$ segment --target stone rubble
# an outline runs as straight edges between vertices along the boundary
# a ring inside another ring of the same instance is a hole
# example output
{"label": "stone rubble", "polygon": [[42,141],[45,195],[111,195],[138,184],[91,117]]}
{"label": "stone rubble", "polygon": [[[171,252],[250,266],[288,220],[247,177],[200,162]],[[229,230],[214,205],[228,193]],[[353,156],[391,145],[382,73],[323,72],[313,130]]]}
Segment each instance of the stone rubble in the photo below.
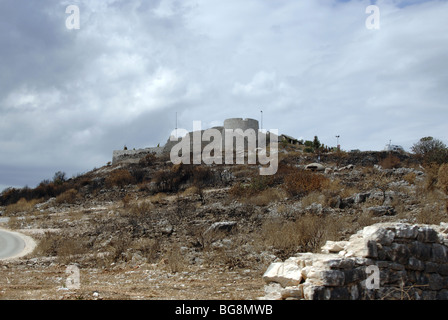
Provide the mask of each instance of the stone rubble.
{"label": "stone rubble", "polygon": [[[353,300],[386,299],[448,300],[448,224],[432,225],[416,225],[401,223],[379,223],[365,228],[350,237],[349,241],[328,241],[322,248],[322,253],[300,253],[282,262],[273,262],[263,275],[265,286],[265,296],[258,299],[265,300]],[[379,278],[375,278],[375,269]]]}

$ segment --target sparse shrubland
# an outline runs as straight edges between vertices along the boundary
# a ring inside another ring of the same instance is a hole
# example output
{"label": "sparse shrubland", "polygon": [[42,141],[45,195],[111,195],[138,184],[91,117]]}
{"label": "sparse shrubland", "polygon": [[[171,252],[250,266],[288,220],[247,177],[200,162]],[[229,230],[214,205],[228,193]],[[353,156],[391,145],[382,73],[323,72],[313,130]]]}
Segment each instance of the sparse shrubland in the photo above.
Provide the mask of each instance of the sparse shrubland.
{"label": "sparse shrubland", "polygon": [[[316,153],[303,153],[304,145],[299,148],[287,146],[289,153],[281,154],[278,172],[272,176],[259,176],[258,166],[234,165],[173,165],[153,155],[146,156],[138,163],[107,166],[74,178],[44,181],[35,188],[13,189],[5,190],[0,197],[0,211],[11,218],[7,227],[14,229],[41,229],[45,232],[35,237],[40,241],[32,258],[49,257],[61,265],[76,263],[86,268],[100,268],[106,272],[132,269],[159,270],[165,274],[204,274],[204,269],[218,273],[249,270],[250,277],[260,277],[270,263],[278,257],[283,260],[299,252],[318,252],[326,240],[344,240],[359,229],[378,222],[399,220],[415,223],[439,223],[447,220],[448,164],[429,164],[411,155],[386,153],[372,154],[337,152],[321,154],[322,164],[333,169],[331,172],[314,172],[303,169],[307,163],[315,162]],[[236,229],[209,232],[210,227],[217,222],[236,222]],[[384,214],[377,214],[372,208],[387,207]],[[354,169],[338,169],[353,162]]]}

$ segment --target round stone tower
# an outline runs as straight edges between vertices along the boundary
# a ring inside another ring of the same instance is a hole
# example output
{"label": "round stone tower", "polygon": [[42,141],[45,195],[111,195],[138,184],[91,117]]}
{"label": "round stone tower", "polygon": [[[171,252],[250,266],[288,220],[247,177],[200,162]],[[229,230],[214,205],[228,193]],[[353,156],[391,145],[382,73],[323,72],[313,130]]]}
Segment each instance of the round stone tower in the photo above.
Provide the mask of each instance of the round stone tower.
{"label": "round stone tower", "polygon": [[231,119],[226,119],[224,122],[224,129],[230,129],[234,130],[236,129],[240,129],[244,131],[248,129],[252,129],[257,133],[258,133],[259,127],[259,123],[257,120],[248,118],[247,119],[239,118],[229,118]]}

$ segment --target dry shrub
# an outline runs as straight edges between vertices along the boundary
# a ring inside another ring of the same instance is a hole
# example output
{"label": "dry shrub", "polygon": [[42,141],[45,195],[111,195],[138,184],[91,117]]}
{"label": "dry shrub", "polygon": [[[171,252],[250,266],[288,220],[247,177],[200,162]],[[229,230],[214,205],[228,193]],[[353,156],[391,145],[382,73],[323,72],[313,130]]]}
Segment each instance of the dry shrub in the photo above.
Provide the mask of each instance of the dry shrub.
{"label": "dry shrub", "polygon": [[131,247],[132,241],[132,236],[127,232],[122,232],[119,237],[114,237],[109,244],[110,245],[106,248],[106,252],[108,252],[108,258],[110,262],[126,261],[126,257],[125,254],[127,250]]}
{"label": "dry shrub", "polygon": [[185,268],[185,264],[186,262],[181,252],[180,246],[176,244],[169,247],[164,260],[170,272],[173,273],[181,272]]}
{"label": "dry shrub", "polygon": [[215,179],[215,175],[214,175],[213,171],[211,171],[209,167],[205,166],[197,166],[193,167],[190,180],[192,180],[191,183],[195,186],[201,189],[204,187],[213,183]]}
{"label": "dry shrub", "polygon": [[78,191],[74,189],[70,189],[68,190],[56,197],[56,203],[61,204],[65,203],[66,204],[72,204],[76,202],[79,198]]}
{"label": "dry shrub", "polygon": [[144,201],[135,202],[128,205],[128,210],[126,211],[130,214],[129,215],[137,217],[146,216],[150,215],[150,213],[153,208],[153,204],[148,200],[142,200]]}
{"label": "dry shrub", "polygon": [[339,233],[344,226],[343,220],[327,216],[320,216],[309,214],[302,216],[295,221],[269,220],[263,224],[261,234],[264,244],[273,247],[279,252],[275,253],[282,259],[289,257],[298,252],[318,252],[323,244],[328,240],[339,240]]}
{"label": "dry shrub", "polygon": [[182,164],[176,164],[178,165],[173,165],[170,169],[160,170],[155,173],[153,182],[154,180],[156,187],[157,192],[177,192],[181,188],[182,184],[184,184],[188,181],[192,174],[191,166]]}
{"label": "dry shrub", "polygon": [[24,219],[20,219],[17,217],[10,217],[7,224],[9,230],[10,229],[18,229],[22,228],[23,220]]}
{"label": "dry shrub", "polygon": [[307,207],[315,203],[325,205],[327,201],[325,195],[319,192],[315,191],[312,192],[302,198],[301,201],[303,207]]}
{"label": "dry shrub", "polygon": [[358,229],[361,229],[367,226],[369,226],[375,223],[375,221],[373,218],[372,214],[369,212],[362,212],[357,218],[356,220]]}
{"label": "dry shrub", "polygon": [[135,178],[133,176],[128,170],[124,169],[119,169],[110,173],[106,180],[105,179],[106,187],[110,188],[115,186],[122,187],[131,184],[135,182]]}
{"label": "dry shrub", "polygon": [[397,157],[391,154],[389,154],[386,158],[382,159],[379,163],[384,169],[391,169],[399,167],[401,163],[401,160]]}
{"label": "dry shrub", "polygon": [[157,159],[156,155],[152,153],[149,154],[139,160],[139,165],[146,167],[149,167],[156,163]]}
{"label": "dry shrub", "polygon": [[277,209],[277,213],[281,215],[289,215],[291,213],[292,209],[284,204],[279,204],[281,205],[278,205]]}
{"label": "dry shrub", "polygon": [[13,215],[19,213],[29,213],[33,211],[36,204],[40,203],[42,201],[41,199],[37,199],[27,200],[25,198],[21,198],[17,203],[11,204],[5,207],[5,215]]}
{"label": "dry shrub", "polygon": [[438,180],[437,185],[444,193],[448,195],[448,164],[442,164],[439,169],[438,172]]}
{"label": "dry shrub", "polygon": [[327,206],[334,208],[338,206],[341,198],[346,198],[351,196],[356,193],[360,192],[359,188],[351,186],[344,185],[338,177],[333,179],[328,179],[324,184],[321,192],[324,197],[320,196],[318,200],[316,198],[316,202],[321,204]]}
{"label": "dry shrub", "polygon": [[130,194],[126,194],[122,199],[124,209],[125,207],[126,209],[129,205],[132,199],[132,196]]}
{"label": "dry shrub", "polygon": [[355,194],[360,192],[359,188],[355,187],[345,186],[340,190],[340,195],[342,198],[346,198],[351,196]]}
{"label": "dry shrub", "polygon": [[415,184],[417,175],[416,174],[415,172],[411,172],[403,176],[403,180],[404,180],[410,184]]}
{"label": "dry shrub", "polygon": [[239,178],[250,178],[254,177],[258,175],[258,171],[256,167],[252,166],[237,164],[239,165],[234,165],[231,170],[234,177]]}
{"label": "dry shrub", "polygon": [[150,198],[149,198],[152,203],[157,204],[166,201],[167,194],[163,192],[160,192],[154,195],[150,196]]}
{"label": "dry shrub", "polygon": [[436,164],[430,164],[425,167],[425,187],[427,191],[431,191],[435,189],[437,186],[438,182],[438,178],[440,166]]}
{"label": "dry shrub", "polygon": [[437,225],[447,220],[447,214],[443,212],[444,210],[443,206],[441,206],[436,204],[430,205],[432,204],[428,204],[418,211],[416,218],[416,222],[422,224],[435,224]]}
{"label": "dry shrub", "polygon": [[57,254],[57,250],[59,243],[61,240],[61,235],[56,233],[46,232],[43,236],[39,241],[36,247],[35,252],[36,254],[44,256],[56,256]]}
{"label": "dry shrub", "polygon": [[302,197],[314,191],[321,191],[328,183],[330,180],[321,174],[305,170],[298,170],[291,174],[286,177],[284,185],[285,189],[291,196],[295,196]]}
{"label": "dry shrub", "polygon": [[186,189],[182,194],[182,196],[198,196],[200,200],[204,203],[204,195],[202,187],[199,187],[195,185]]}
{"label": "dry shrub", "polygon": [[182,194],[184,196],[190,196],[195,195],[200,193],[201,189],[196,186],[190,186],[192,187],[188,187]]}
{"label": "dry shrub", "polygon": [[249,187],[249,185],[248,184],[244,184],[240,182],[238,182],[232,186],[229,190],[229,194],[234,197],[238,197],[237,198],[244,196],[248,193]]}
{"label": "dry shrub", "polygon": [[84,255],[89,253],[89,246],[86,239],[84,239],[81,237],[72,237],[70,238],[65,238],[61,241],[57,250],[57,254],[58,258],[61,263],[66,264],[73,262],[78,259],[77,255]]}
{"label": "dry shrub", "polygon": [[266,206],[274,202],[277,202],[282,200],[287,196],[284,190],[275,188],[269,188],[264,190],[257,194],[253,195],[245,200],[244,203],[250,204],[258,206]]}
{"label": "dry shrub", "polygon": [[76,258],[75,255],[85,254],[89,252],[88,240],[82,237],[78,236],[68,236],[66,232],[56,233],[50,232],[46,232],[40,240],[36,248],[35,253],[39,255],[46,256],[57,256],[60,260],[61,263],[67,263],[71,261]]}
{"label": "dry shrub", "polygon": [[132,243],[132,248],[140,252],[140,253],[147,261],[149,263],[155,262],[157,260],[160,249],[160,240],[157,238],[155,239],[139,238]]}
{"label": "dry shrub", "polygon": [[416,215],[416,219],[417,223],[430,224],[438,224],[448,219],[446,196],[438,189],[434,189],[428,190],[426,185],[422,186],[418,186],[416,191],[415,202],[421,208]]}
{"label": "dry shrub", "polygon": [[239,182],[233,185],[229,190],[229,194],[233,196],[238,198],[255,196],[259,194],[263,191],[273,186],[274,182],[272,176],[264,176],[258,175],[253,177],[249,183],[243,183]]}
{"label": "dry shrub", "polygon": [[226,270],[231,270],[254,267],[252,262],[248,259],[247,255],[242,255],[241,253],[235,245],[231,245],[231,248],[227,248],[219,247],[214,249],[210,254],[206,256],[208,265],[213,267],[218,266],[225,266]]}

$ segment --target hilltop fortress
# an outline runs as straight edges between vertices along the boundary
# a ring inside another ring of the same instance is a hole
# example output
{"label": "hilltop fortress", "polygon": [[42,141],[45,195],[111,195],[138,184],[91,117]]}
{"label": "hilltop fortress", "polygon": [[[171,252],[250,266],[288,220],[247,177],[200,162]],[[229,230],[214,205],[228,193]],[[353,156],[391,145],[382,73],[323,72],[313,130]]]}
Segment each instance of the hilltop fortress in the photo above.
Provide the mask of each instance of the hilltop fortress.
{"label": "hilltop fortress", "polygon": [[[149,154],[153,154],[157,156],[165,154],[169,155],[173,147],[177,146],[182,139],[189,141],[190,146],[190,150],[195,150],[195,142],[200,141],[200,150],[196,150],[202,152],[207,145],[214,140],[207,137],[209,133],[214,133],[222,137],[221,152],[232,151],[247,153],[255,152],[260,147],[267,147],[273,141],[278,142],[278,133],[272,133],[260,129],[258,120],[247,118],[231,118],[225,120],[222,126],[213,127],[209,129],[203,130],[194,123],[192,133],[182,129],[177,129],[183,137],[176,137],[177,133],[172,132],[172,134],[164,146],[146,148],[135,150],[117,150],[113,151],[112,165],[122,162],[129,163],[136,163],[142,158]],[[238,139],[243,139],[244,143],[244,150],[238,149],[237,145]],[[233,142],[226,141],[226,137],[229,132],[233,132],[231,138]]]}

